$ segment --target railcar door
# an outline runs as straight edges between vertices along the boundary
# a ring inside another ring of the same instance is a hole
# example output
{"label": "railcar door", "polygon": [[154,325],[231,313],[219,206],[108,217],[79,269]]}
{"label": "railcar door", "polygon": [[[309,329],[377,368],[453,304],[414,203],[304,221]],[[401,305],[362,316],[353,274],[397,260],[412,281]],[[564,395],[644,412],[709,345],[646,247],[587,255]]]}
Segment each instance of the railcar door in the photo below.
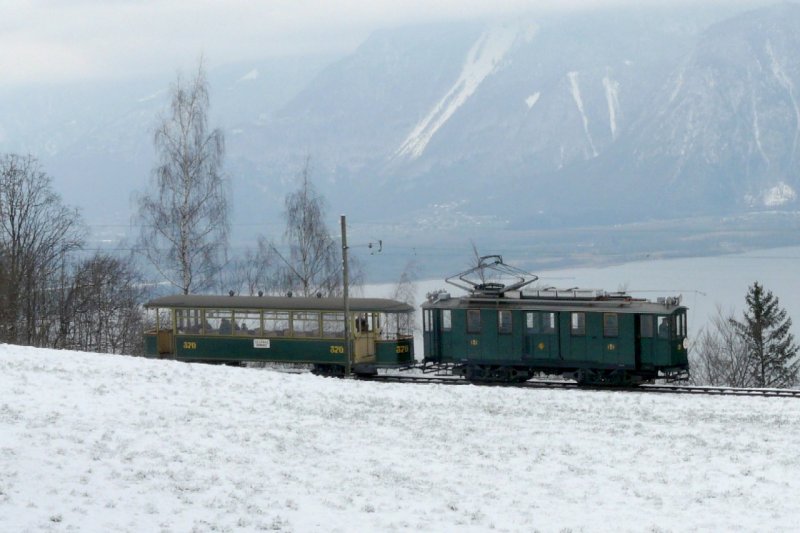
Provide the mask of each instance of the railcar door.
{"label": "railcar door", "polygon": [[424,356],[428,360],[440,362],[442,354],[440,344],[439,329],[437,325],[438,320],[433,319],[439,313],[433,309],[423,309],[423,326]]}
{"label": "railcar door", "polygon": [[173,354],[173,338],[172,331],[166,330],[159,330],[157,333],[157,347],[159,356],[167,356]]}
{"label": "railcar door", "polygon": [[641,315],[636,315],[633,317],[634,339],[634,357],[635,367],[637,370],[641,369],[642,355],[642,324]]}
{"label": "railcar door", "polygon": [[656,366],[669,366],[671,362],[671,341],[674,325],[671,316],[658,315],[656,318],[656,329],[655,333],[657,340],[654,349],[654,358]]}
{"label": "railcar door", "polygon": [[578,312],[561,313],[567,321],[567,326],[568,330],[564,333],[565,342],[563,344],[567,347],[565,351],[564,358],[572,361],[583,361],[589,359],[587,352],[588,348],[587,337],[587,327],[586,320],[588,314],[582,311]]}
{"label": "railcar door", "polygon": [[452,361],[453,357],[452,343],[453,341],[453,311],[450,309],[441,309],[434,313],[434,321],[437,339],[437,349],[441,355],[442,359],[446,361]]}
{"label": "railcar door", "polygon": [[556,312],[525,311],[525,331],[524,354],[526,359],[548,359],[552,360],[560,358],[558,338],[558,324]]}
{"label": "railcar door", "polygon": [[468,309],[466,312],[467,321],[466,322],[466,334],[465,339],[467,344],[466,349],[467,358],[472,361],[481,359],[483,354],[483,348],[482,344],[483,336],[483,321],[481,309]]}
{"label": "railcar door", "polygon": [[356,315],[355,326],[355,352],[354,363],[366,363],[375,362],[375,345],[379,332],[379,326],[376,313],[363,313]]}
{"label": "railcar door", "polygon": [[157,308],[156,313],[156,325],[157,331],[156,336],[157,352],[159,357],[166,357],[174,354],[173,320],[171,309],[168,315],[162,316]]}
{"label": "railcar door", "polygon": [[647,314],[637,315],[638,330],[637,333],[637,359],[636,363],[637,369],[649,369],[655,366],[655,349],[654,328],[655,316]]}

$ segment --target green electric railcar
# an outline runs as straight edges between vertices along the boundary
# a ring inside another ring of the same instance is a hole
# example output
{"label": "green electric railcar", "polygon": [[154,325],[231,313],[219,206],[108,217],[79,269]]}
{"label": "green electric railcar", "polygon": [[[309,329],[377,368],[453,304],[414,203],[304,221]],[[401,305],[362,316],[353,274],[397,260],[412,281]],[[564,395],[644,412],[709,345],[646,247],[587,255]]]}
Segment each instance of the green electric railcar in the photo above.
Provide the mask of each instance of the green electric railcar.
{"label": "green electric railcar", "polygon": [[[145,333],[145,352],[147,356],[194,362],[220,362],[224,363],[265,362],[311,364],[320,373],[336,375],[342,373],[346,365],[345,318],[343,298],[321,298],[254,296],[176,295],[153,299],[144,306],[155,311],[155,328]],[[395,300],[372,298],[349,298],[349,330],[351,338],[351,359],[353,372],[360,374],[374,373],[378,367],[406,366],[414,363],[413,339],[411,330],[413,307]]]}
{"label": "green electric railcar", "polygon": [[[654,302],[635,298],[626,294],[572,289],[520,290],[537,277],[520,276],[518,282],[509,286],[497,283],[484,283],[484,274],[474,283],[466,277],[472,270],[457,276],[467,284],[450,282],[469,291],[465,297],[452,297],[446,292],[431,294],[423,306],[423,340],[426,365],[450,367],[453,372],[474,381],[524,381],[536,374],[563,375],[584,384],[633,384],[661,378],[671,380],[688,377],[687,330],[687,309],[680,305],[680,298],[661,298]],[[497,255],[494,263],[481,263],[481,271],[489,267],[510,270]]]}

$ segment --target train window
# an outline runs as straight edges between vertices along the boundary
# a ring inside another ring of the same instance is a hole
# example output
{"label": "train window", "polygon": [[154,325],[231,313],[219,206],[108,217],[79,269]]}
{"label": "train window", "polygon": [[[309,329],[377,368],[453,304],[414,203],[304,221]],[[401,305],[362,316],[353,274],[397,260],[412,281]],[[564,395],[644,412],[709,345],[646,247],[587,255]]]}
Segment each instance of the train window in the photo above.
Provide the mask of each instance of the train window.
{"label": "train window", "polygon": [[498,332],[502,334],[507,334],[512,332],[512,312],[509,310],[498,310]]}
{"label": "train window", "polygon": [[529,334],[535,334],[541,332],[541,320],[540,313],[532,312],[526,312],[526,329]]}
{"label": "train window", "polygon": [[640,315],[640,337],[645,338],[653,338],[653,315]]}
{"label": "train window", "polygon": [[277,337],[289,336],[290,332],[289,322],[289,312],[279,311],[264,311],[264,336]]}
{"label": "train window", "polygon": [[585,313],[581,312],[571,312],[571,334],[576,336],[585,335]]}
{"label": "train window", "polygon": [[163,330],[167,330],[172,331],[173,327],[173,318],[171,309],[157,308],[153,310],[153,316],[147,317],[155,323],[156,331]]}
{"label": "train window", "polygon": [[234,333],[238,335],[260,335],[260,311],[240,311],[238,310],[234,312]]}
{"label": "train window", "polygon": [[481,310],[471,309],[467,311],[467,333],[481,333]]}
{"label": "train window", "polygon": [[432,329],[432,311],[428,309],[429,310],[424,310],[423,317],[423,332],[430,332]]}
{"label": "train window", "polygon": [[371,332],[375,330],[377,326],[376,319],[375,315],[371,313],[362,313],[357,315],[355,319],[355,331],[360,333],[364,333]]}
{"label": "train window", "polygon": [[228,335],[232,334],[233,330],[232,320],[233,320],[233,310],[206,310],[205,313],[204,332],[207,334],[215,334]]}
{"label": "train window", "polygon": [[542,333],[549,334],[554,334],[556,331],[556,314],[553,312],[547,312],[542,314]]}
{"label": "train window", "polygon": [[330,338],[344,338],[345,323],[344,318],[344,313],[338,312],[340,313],[322,313],[322,325],[323,337]]}
{"label": "train window", "polygon": [[452,321],[451,310],[447,309],[442,310],[442,331],[450,331],[452,328]]}
{"label": "train window", "polygon": [[198,309],[179,309],[175,311],[177,334],[193,334],[200,333],[202,324],[201,315],[201,311]]}
{"label": "train window", "polygon": [[292,317],[292,335],[296,337],[319,337],[320,333],[319,316],[319,312],[293,312]]}
{"label": "train window", "polygon": [[606,337],[614,337],[618,336],[618,313],[603,313],[604,335]]}
{"label": "train window", "polygon": [[669,338],[671,326],[670,322],[670,317],[666,316],[658,316],[657,320],[658,322],[658,338]]}
{"label": "train window", "polygon": [[390,315],[388,322],[389,325],[394,327],[394,331],[390,332],[390,339],[392,332],[396,338],[412,335],[414,318],[413,313],[397,313],[399,314]]}

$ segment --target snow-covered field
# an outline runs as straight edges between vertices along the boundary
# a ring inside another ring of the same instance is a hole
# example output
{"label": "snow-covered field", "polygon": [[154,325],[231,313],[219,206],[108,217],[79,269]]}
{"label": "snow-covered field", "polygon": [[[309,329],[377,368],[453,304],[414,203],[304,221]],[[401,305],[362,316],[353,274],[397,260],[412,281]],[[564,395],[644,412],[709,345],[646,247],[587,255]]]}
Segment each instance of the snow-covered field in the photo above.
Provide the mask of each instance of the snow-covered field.
{"label": "snow-covered field", "polygon": [[377,384],[262,371],[0,345],[0,531],[359,531],[796,531],[800,514],[800,401],[795,399],[691,397],[632,393],[522,390],[468,386]]}

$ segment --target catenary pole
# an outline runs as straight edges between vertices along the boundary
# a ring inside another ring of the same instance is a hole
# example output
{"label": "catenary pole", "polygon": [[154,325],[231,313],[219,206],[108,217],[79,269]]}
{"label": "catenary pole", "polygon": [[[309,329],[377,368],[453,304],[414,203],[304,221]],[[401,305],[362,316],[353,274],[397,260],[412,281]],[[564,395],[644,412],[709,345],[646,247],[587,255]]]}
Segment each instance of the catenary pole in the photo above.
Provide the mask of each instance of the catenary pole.
{"label": "catenary pole", "polygon": [[346,359],[345,366],[345,377],[350,377],[351,371],[351,344],[350,321],[349,298],[349,284],[348,261],[348,250],[346,232],[346,216],[342,214],[340,218],[341,224],[342,255],[343,275],[343,293],[345,324],[345,355]]}

